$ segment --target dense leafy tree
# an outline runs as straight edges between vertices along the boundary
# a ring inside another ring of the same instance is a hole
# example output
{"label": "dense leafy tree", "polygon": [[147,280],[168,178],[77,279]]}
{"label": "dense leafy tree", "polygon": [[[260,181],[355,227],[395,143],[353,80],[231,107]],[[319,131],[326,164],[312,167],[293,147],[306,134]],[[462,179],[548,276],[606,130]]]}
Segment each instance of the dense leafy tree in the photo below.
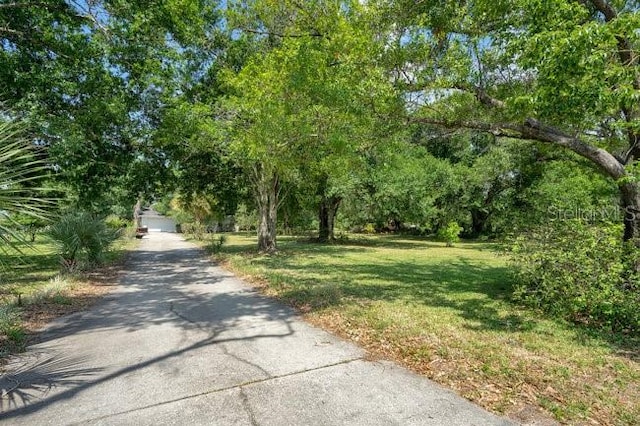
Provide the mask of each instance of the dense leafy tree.
{"label": "dense leafy tree", "polygon": [[400,136],[399,140],[390,141],[366,152],[366,171],[357,183],[345,206],[348,217],[343,220],[356,228],[370,222],[377,229],[399,230],[406,226],[415,226],[424,232],[436,228],[442,217],[450,213],[449,206],[443,207],[438,201],[447,195],[453,193],[459,185],[449,162],[432,156],[425,148],[411,144]]}
{"label": "dense leafy tree", "polygon": [[[360,160],[358,149],[372,142],[376,108],[382,112],[388,108],[391,92],[385,75],[372,60],[379,48],[373,41],[368,24],[362,20],[359,3],[345,4],[323,2],[300,5],[291,2],[291,9],[270,9],[271,2],[256,2],[248,13],[241,22],[243,31],[262,34],[270,50],[255,56],[228,83],[234,90],[228,106],[234,116],[233,137],[239,158],[243,159],[250,176],[260,214],[259,246],[262,251],[274,251],[278,204],[282,201],[280,195],[283,185],[296,185],[299,181],[317,201],[320,240],[333,239],[333,225],[336,212],[343,196],[344,187],[349,185],[350,176]],[[251,12],[260,11],[267,7],[258,20]]]}
{"label": "dense leafy tree", "polygon": [[420,90],[428,98],[448,98],[436,108],[422,108],[414,119],[453,128],[463,127],[481,130],[497,136],[533,140],[568,149],[586,158],[617,183],[625,215],[625,240],[637,240],[640,224],[640,194],[634,171],[638,152],[640,108],[638,101],[640,82],[638,51],[640,15],[635,1],[493,1],[447,2],[426,1],[409,8],[405,1],[385,2],[383,9],[400,27],[398,37],[409,42],[396,44],[402,52],[395,56],[397,68],[405,71],[401,83],[410,90]]}
{"label": "dense leafy tree", "polygon": [[234,214],[244,186],[242,172],[231,156],[228,142],[224,139],[216,119],[214,107],[200,102],[188,102],[181,98],[164,107],[162,122],[154,133],[154,144],[165,156],[166,165],[171,173],[163,181],[165,190],[179,192],[187,204],[192,197],[206,196],[215,206],[219,216]]}
{"label": "dense leafy tree", "polygon": [[152,193],[158,181],[167,179],[162,154],[152,146],[149,136],[158,125],[164,103],[181,90],[188,75],[197,71],[192,68],[194,54],[203,52],[201,46],[214,39],[219,14],[217,2],[202,0],[185,1],[131,2],[105,0],[86,2],[49,1],[43,2],[13,2],[0,5],[0,97],[17,113],[29,113],[33,121],[40,125],[42,144],[49,146],[49,161],[57,170],[56,179],[68,188],[73,205],[94,211],[105,211],[117,201],[132,203],[139,193]]}

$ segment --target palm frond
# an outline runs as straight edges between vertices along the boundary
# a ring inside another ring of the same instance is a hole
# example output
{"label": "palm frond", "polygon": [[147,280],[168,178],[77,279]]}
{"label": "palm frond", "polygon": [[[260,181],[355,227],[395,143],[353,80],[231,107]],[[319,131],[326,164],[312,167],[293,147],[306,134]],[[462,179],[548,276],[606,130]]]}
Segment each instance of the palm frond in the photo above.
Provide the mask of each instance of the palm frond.
{"label": "palm frond", "polygon": [[[48,189],[42,183],[48,172],[48,167],[45,161],[39,158],[37,150],[27,136],[25,125],[12,120],[4,121],[0,118],[0,250],[4,251],[13,250],[20,252],[19,246],[29,244],[21,230],[21,225],[14,219],[20,215],[42,220],[48,220],[57,201],[47,196]],[[7,115],[3,113],[0,117]]]}

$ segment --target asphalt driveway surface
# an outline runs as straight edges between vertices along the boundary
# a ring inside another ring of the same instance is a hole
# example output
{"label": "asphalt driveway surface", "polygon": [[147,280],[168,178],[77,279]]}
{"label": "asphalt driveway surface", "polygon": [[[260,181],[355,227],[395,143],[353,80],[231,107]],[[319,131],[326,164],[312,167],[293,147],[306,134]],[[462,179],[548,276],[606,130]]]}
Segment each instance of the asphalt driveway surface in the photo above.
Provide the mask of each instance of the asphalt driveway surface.
{"label": "asphalt driveway surface", "polygon": [[61,318],[47,327],[27,352],[11,359],[7,371],[0,380],[0,424],[38,425],[94,424],[117,425],[160,425],[164,424],[239,425],[483,425],[508,423],[435,384],[392,363],[366,361],[362,349],[303,322],[290,308],[258,294],[243,282],[209,261],[201,251],[175,234],[152,234],[143,239],[139,247],[131,256],[117,288],[88,311]]}

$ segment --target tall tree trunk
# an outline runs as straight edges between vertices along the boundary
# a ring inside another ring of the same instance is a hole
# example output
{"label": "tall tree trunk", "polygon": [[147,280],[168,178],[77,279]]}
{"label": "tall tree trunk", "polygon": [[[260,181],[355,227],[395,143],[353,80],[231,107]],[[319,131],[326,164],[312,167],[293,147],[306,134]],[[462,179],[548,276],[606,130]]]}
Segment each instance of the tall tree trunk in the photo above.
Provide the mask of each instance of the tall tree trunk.
{"label": "tall tree trunk", "polygon": [[269,253],[273,253],[277,252],[276,233],[278,203],[280,184],[278,176],[275,172],[267,171],[260,163],[253,168],[254,176],[254,187],[259,214],[259,222],[257,230],[258,244],[258,248],[260,252]]}
{"label": "tall tree trunk", "polygon": [[138,228],[141,226],[141,221],[140,214],[142,210],[142,202],[141,198],[138,198],[133,210],[133,218],[135,227]]}
{"label": "tall tree trunk", "polygon": [[342,198],[336,196],[322,197],[319,207],[319,242],[327,242],[335,240],[334,233],[334,229],[335,217]]}
{"label": "tall tree trunk", "polygon": [[470,212],[472,220],[472,235],[477,237],[485,233],[489,222],[490,213],[486,210],[481,208],[471,208]]}
{"label": "tall tree trunk", "polygon": [[320,199],[318,210],[319,228],[318,233],[320,242],[328,242],[334,240],[334,222],[341,199],[343,198],[335,195],[328,195],[329,185],[329,176],[325,172],[318,181],[317,194]]}
{"label": "tall tree trunk", "polygon": [[636,246],[640,247],[640,185],[636,182],[627,182],[620,185],[620,190],[621,204],[624,216],[624,241],[632,241]]}

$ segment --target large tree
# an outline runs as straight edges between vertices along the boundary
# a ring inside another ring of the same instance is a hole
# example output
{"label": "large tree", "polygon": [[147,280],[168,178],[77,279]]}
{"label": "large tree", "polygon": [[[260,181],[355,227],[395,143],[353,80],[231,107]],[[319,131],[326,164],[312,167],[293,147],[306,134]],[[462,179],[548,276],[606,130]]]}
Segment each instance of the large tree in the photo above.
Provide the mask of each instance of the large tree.
{"label": "large tree", "polygon": [[49,162],[54,165],[56,179],[69,189],[71,202],[76,206],[93,210],[105,210],[118,199],[132,204],[139,192],[153,191],[152,184],[163,176],[157,172],[164,167],[162,156],[152,145],[150,135],[158,126],[168,99],[188,89],[189,81],[185,76],[198,72],[191,67],[194,56],[202,52],[200,48],[214,39],[219,14],[217,2],[206,0],[128,1],[108,0],[73,2],[60,0],[40,1],[25,0],[0,4],[0,99],[16,114],[29,114],[33,122],[40,127],[40,144],[49,147]]}
{"label": "large tree", "polygon": [[640,241],[640,189],[635,172],[640,150],[640,32],[640,4],[636,1],[592,0],[551,0],[547,1],[511,0],[486,0],[467,2],[429,0],[418,3],[401,0],[383,3],[382,8],[395,23],[396,49],[393,57],[398,84],[409,93],[422,93],[423,106],[410,119],[451,128],[471,128],[491,133],[496,136],[532,140],[568,149],[586,158],[618,184],[625,227],[624,240]]}
{"label": "large tree", "polygon": [[264,251],[274,251],[277,211],[283,184],[296,186],[313,199],[318,215],[320,241],[332,240],[334,219],[346,188],[362,162],[361,150],[382,134],[379,116],[397,106],[388,78],[377,62],[385,43],[375,38],[375,29],[360,2],[280,2],[276,5],[267,0],[244,3],[235,10],[237,14],[234,19],[239,30],[256,38],[263,48],[229,81],[234,92],[229,105],[234,117],[234,139],[253,186],[260,219],[258,230],[259,248]]}

